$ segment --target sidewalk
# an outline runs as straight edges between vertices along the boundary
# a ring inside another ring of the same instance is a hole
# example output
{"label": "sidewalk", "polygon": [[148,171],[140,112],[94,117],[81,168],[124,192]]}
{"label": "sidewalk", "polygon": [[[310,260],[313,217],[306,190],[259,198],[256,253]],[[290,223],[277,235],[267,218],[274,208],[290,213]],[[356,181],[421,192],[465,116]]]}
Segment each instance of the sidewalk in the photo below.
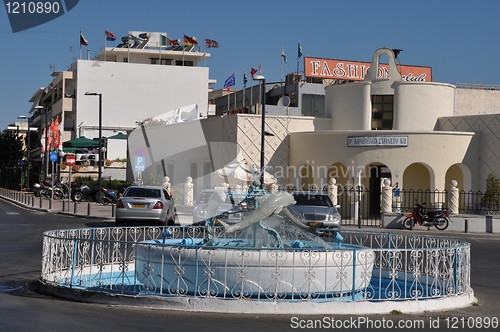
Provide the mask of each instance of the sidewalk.
{"label": "sidewalk", "polygon": [[[0,189],[0,197],[12,202],[20,206],[32,209],[51,213],[55,213],[78,216],[82,218],[99,219],[109,221],[114,221],[116,205],[114,204],[104,205],[93,202],[82,202],[76,203],[72,201],[64,200],[54,200],[43,197],[36,197],[31,193],[25,193],[3,189]],[[188,225],[192,224],[192,214],[182,208],[177,210],[178,222],[182,225]]]}

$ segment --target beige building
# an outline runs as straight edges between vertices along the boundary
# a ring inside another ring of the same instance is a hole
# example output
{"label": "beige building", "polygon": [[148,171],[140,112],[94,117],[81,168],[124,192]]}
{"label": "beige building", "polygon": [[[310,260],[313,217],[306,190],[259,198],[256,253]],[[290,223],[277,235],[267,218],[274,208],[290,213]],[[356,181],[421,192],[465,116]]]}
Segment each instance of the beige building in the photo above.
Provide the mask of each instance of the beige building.
{"label": "beige building", "polygon": [[[384,47],[374,53],[370,68],[377,68],[382,56],[388,58],[389,75],[381,79],[369,71],[363,81],[327,85],[324,89],[324,108],[323,117],[272,115],[266,112],[266,131],[274,135],[265,137],[265,163],[281,185],[290,185],[298,188],[325,187],[332,177],[339,186],[347,188],[360,184],[371,190],[380,190],[382,180],[389,178],[394,186],[405,189],[439,191],[449,189],[450,180],[457,180],[459,190],[484,190],[486,178],[490,172],[500,177],[500,160],[495,156],[500,146],[500,91],[496,88],[480,86],[462,86],[433,82],[402,80],[393,51]],[[257,167],[260,163],[261,114],[228,114],[222,116],[199,120],[206,142],[231,142],[248,163]],[[215,176],[209,149],[205,149],[190,157],[169,159],[169,175],[175,184],[184,182],[187,176],[191,176],[198,187],[210,187],[221,182]],[[272,114],[277,114],[279,106],[270,106]],[[157,173],[162,170],[158,165],[153,167]]]}

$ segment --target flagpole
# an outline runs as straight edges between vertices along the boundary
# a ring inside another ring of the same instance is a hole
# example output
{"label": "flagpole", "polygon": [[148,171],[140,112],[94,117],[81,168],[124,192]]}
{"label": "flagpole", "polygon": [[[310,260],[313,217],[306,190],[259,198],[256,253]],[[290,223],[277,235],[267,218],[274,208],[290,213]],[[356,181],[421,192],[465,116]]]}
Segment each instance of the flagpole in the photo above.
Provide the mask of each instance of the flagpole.
{"label": "flagpole", "polygon": [[281,52],[282,50],[281,54],[280,59],[281,57],[281,65],[280,82],[282,92],[282,96],[284,96],[283,79],[283,67],[284,57],[283,59],[284,52],[283,47],[282,45]]}
{"label": "flagpole", "polygon": [[182,66],[184,66],[184,59],[185,47],[185,43],[186,35],[183,35],[183,47],[182,62]]}
{"label": "flagpole", "polygon": [[104,37],[104,61],[106,61],[106,43],[107,37],[105,32]]}
{"label": "flagpole", "polygon": [[206,37],[204,37],[204,67],[206,67]]}
{"label": "flagpole", "polygon": [[[251,81],[251,91],[250,106],[250,110],[251,112],[251,107],[254,103],[253,102],[253,85]],[[253,74],[252,76],[252,82],[253,80]]]}
{"label": "flagpole", "polygon": [[298,44],[297,63],[297,74],[301,73],[299,71],[299,67],[300,51],[300,41],[299,39]]}
{"label": "flagpole", "polygon": [[235,92],[237,92],[236,85],[236,80],[235,73],[233,73],[235,80],[234,88],[235,90],[234,89],[235,100],[234,98],[235,104],[234,109],[236,109],[236,97],[237,93]]}
{"label": "flagpole", "polygon": [[243,78],[244,78],[243,93],[243,109],[245,106],[245,94],[246,84],[245,80],[246,76],[245,70],[244,69],[244,73]]}
{"label": "flagpole", "polygon": [[80,34],[79,39],[80,43],[79,41],[80,47],[80,53],[79,57],[80,55],[79,59],[81,60],[82,56],[82,45],[81,41],[82,31],[80,28]]}

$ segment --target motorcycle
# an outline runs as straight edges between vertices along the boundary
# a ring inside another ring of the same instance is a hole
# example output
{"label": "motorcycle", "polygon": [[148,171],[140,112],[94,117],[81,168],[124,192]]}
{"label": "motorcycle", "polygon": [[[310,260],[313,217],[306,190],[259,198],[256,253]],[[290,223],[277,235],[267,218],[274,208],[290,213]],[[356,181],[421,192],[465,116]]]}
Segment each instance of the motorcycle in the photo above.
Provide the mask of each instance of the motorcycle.
{"label": "motorcycle", "polygon": [[450,220],[448,216],[449,215],[447,210],[431,211],[425,211],[425,202],[421,204],[416,203],[412,213],[408,214],[403,222],[403,227],[408,230],[412,230],[417,223],[421,226],[427,227],[427,231],[432,226],[439,230],[445,230],[449,225]]}
{"label": "motorcycle", "polygon": [[35,197],[46,197],[47,191],[51,188],[51,184],[50,180],[46,179],[47,180],[43,180],[41,184],[37,183],[34,184],[33,193]]}
{"label": "motorcycle", "polygon": [[[72,200],[76,202],[80,202],[86,199],[91,199],[98,203],[98,187],[90,187],[83,182],[80,186],[76,186],[72,188]],[[106,205],[112,203],[117,203],[117,198],[116,194],[112,191],[105,188],[101,188],[101,204]]]}
{"label": "motorcycle", "polygon": [[116,193],[110,190],[105,188],[101,188],[102,190],[101,200],[101,204],[106,205],[110,204],[111,203],[116,204],[118,199]]}

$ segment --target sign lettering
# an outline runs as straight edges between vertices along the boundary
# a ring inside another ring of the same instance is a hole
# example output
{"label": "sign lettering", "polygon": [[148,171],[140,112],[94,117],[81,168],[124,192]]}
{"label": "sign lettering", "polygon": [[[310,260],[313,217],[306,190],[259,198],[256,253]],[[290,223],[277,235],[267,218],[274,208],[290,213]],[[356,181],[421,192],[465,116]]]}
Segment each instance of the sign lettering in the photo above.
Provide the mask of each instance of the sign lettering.
{"label": "sign lettering", "polygon": [[347,147],[355,147],[376,146],[395,146],[404,147],[408,146],[408,136],[348,136]]}
{"label": "sign lettering", "polygon": [[[314,78],[333,79],[337,79],[353,81],[357,81],[364,80],[367,72],[370,67],[371,63],[367,62],[361,62],[346,60],[325,59],[305,57],[304,60],[305,73],[306,77]],[[413,66],[401,65],[398,67],[401,73],[403,81],[426,82],[432,81],[432,67]],[[388,64],[380,64],[378,70],[377,78],[389,78],[389,68]]]}

